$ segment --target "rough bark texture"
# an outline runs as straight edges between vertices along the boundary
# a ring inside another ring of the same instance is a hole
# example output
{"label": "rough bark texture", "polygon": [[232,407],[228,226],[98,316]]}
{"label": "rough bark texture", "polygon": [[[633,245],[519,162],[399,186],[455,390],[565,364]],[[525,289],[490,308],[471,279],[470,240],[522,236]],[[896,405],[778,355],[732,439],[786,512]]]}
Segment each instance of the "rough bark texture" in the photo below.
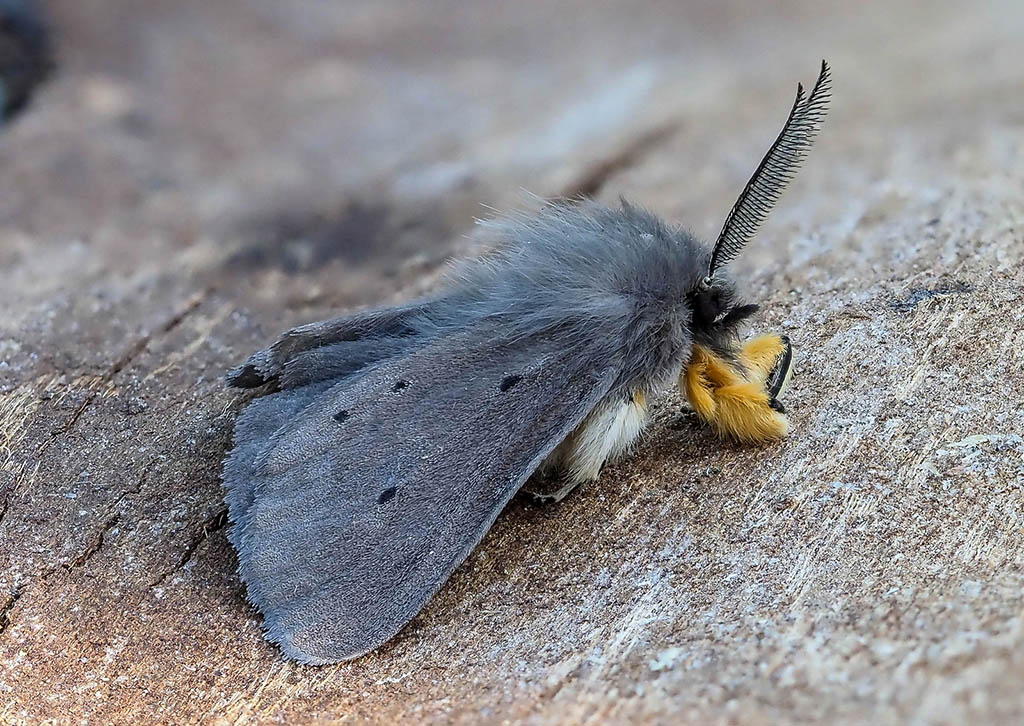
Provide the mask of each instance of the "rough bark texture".
{"label": "rough bark texture", "polygon": [[[0,143],[0,722],[246,723],[375,722],[807,722],[1020,723],[1024,716],[1024,380],[1024,80],[1022,3],[823,3],[663,2],[485,3],[63,0],[52,3],[60,68]],[[710,237],[785,117],[797,80],[811,81],[823,56],[835,74],[834,109],[805,169],[736,268],[765,310],[756,327],[787,332],[801,359],[789,396],[793,435],[767,449],[722,445],[665,397],[643,446],[594,485],[549,510],[514,504],[426,611],[390,645],[356,662],[317,669],[287,663],[260,636],[260,618],[245,604],[226,530],[218,471],[243,397],[222,387],[221,374],[284,328],[356,306],[408,297],[430,286],[447,258],[468,249],[473,217],[520,203],[520,193],[626,195]]]}

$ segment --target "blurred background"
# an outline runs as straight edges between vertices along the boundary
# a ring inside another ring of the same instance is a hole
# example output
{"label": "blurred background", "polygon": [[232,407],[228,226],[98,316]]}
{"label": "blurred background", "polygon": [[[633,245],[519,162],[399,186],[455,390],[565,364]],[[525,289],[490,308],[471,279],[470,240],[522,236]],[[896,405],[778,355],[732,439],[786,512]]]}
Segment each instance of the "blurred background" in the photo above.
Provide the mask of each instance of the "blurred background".
{"label": "blurred background", "polygon": [[[320,719],[599,722],[686,716],[696,722],[1021,722],[1024,648],[1020,417],[1024,292],[1024,3],[917,0],[880,2],[596,0],[490,2],[371,0],[0,0],[0,441],[0,722],[31,723],[67,715],[104,722],[312,722]],[[722,445],[687,424],[669,397],[641,451],[555,514],[514,507],[414,625],[378,655],[332,669],[298,669],[265,643],[235,574],[218,474],[241,399],[222,385],[223,372],[291,326],[361,306],[405,299],[432,287],[451,258],[474,250],[477,218],[531,204],[529,195],[627,197],[710,239],[789,112],[797,82],[812,83],[824,57],[834,70],[833,108],[808,160],[758,237],[733,265],[747,295],[765,306],[756,326],[788,333],[801,359],[787,403],[795,435],[762,453]]]}
{"label": "blurred background", "polygon": [[[346,286],[337,276],[362,265],[434,265],[480,215],[523,204],[523,190],[542,196],[592,194],[613,200],[622,193],[707,236],[714,236],[726,211],[784,119],[797,81],[813,82],[820,59],[827,56],[835,73],[834,109],[808,169],[785,199],[750,263],[752,268],[770,267],[774,278],[814,255],[814,246],[844,244],[843,231],[873,181],[912,184],[921,200],[937,199],[965,156],[965,141],[998,145],[1007,126],[1021,123],[1021,6],[1015,2],[756,3],[700,2],[348,2],[258,0],[119,2],[115,0],[50,1],[42,9],[50,20],[55,67],[32,109],[3,136],[0,251],[22,271],[0,294],[3,305],[47,298],[54,286],[191,265],[209,266],[215,254],[248,281],[270,273],[314,272],[317,283]],[[787,239],[808,208],[841,226],[809,241]],[[875,275],[903,250],[858,251],[858,271]],[[7,16],[32,0],[3,0]],[[322,290],[336,303],[350,301],[343,290]],[[921,157],[935,166],[916,177]]]}

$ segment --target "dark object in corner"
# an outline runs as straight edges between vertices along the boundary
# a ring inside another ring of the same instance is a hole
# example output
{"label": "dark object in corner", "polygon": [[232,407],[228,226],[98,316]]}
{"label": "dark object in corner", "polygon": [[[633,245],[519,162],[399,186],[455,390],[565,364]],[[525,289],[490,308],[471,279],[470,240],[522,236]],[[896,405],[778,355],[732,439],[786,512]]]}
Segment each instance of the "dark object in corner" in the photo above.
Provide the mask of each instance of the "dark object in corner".
{"label": "dark object in corner", "polygon": [[25,107],[35,89],[50,73],[53,63],[47,28],[35,2],[31,0],[0,0],[0,123],[7,120]]}

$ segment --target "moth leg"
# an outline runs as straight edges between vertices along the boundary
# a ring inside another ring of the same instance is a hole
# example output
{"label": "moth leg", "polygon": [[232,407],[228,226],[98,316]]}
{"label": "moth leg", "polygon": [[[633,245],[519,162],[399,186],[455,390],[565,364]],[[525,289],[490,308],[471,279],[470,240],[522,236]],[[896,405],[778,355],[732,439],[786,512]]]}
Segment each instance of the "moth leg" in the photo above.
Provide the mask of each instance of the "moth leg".
{"label": "moth leg", "polygon": [[773,334],[757,336],[744,344],[741,350],[740,357],[748,371],[754,376],[766,376],[774,367],[779,357],[785,353],[789,341],[786,337]]}
{"label": "moth leg", "polygon": [[554,492],[550,493],[544,493],[532,490],[523,489],[520,493],[531,503],[540,506],[560,503],[573,491],[583,483],[583,481],[571,481]]}
{"label": "moth leg", "polygon": [[760,382],[744,382],[718,388],[714,393],[717,403],[717,415],[712,424],[718,431],[744,442],[763,442],[782,438],[788,431],[788,421],[783,413],[778,411],[774,399],[770,397]]}
{"label": "moth leg", "polygon": [[753,339],[743,346],[739,357],[749,374],[748,378],[762,383],[774,403],[781,407],[775,400],[782,393],[789,381],[792,370],[792,347],[787,336],[764,335]]}
{"label": "moth leg", "polygon": [[713,421],[717,414],[717,404],[714,393],[715,386],[709,375],[709,366],[712,360],[711,352],[701,346],[694,346],[690,364],[680,373],[679,387],[699,417],[707,421]]}
{"label": "moth leg", "polygon": [[600,403],[583,422],[548,458],[542,465],[541,470],[561,469],[565,471],[567,483],[554,493],[549,494],[528,490],[522,490],[534,503],[543,504],[560,502],[580,484],[597,479],[605,462],[616,458],[628,452],[646,425],[647,419],[646,398],[643,391],[637,390],[624,399],[618,398]]}
{"label": "moth leg", "polygon": [[[751,373],[751,381],[733,364],[701,346],[695,346],[691,362],[680,376],[680,386],[698,415],[709,424],[721,435],[747,442],[761,442],[780,438],[788,432],[788,421],[776,404],[774,397],[766,388],[766,384],[760,373]],[[764,354],[756,359],[758,363],[769,356],[771,346],[761,344],[753,350]]]}

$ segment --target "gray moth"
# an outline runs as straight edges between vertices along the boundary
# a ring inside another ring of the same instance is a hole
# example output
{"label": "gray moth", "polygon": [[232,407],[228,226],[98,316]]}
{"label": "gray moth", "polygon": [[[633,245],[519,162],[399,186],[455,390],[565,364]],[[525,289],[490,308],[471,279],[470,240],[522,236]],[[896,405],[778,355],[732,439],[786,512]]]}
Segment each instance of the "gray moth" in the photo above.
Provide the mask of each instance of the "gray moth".
{"label": "gray moth", "polygon": [[479,542],[505,506],[538,468],[560,471],[566,485],[552,499],[597,476],[604,462],[626,451],[646,423],[646,401],[679,375],[696,343],[728,355],[739,325],[758,309],[743,302],[724,268],[756,231],[809,148],[826,111],[830,81],[825,63],[810,95],[799,89],[787,122],[732,209],[714,246],[625,201],[613,209],[592,201],[550,202],[533,215],[513,215],[494,224],[501,247],[458,268],[437,295],[401,306],[365,311],[296,328],[228,374],[229,385],[248,388],[272,384],[274,390],[250,403],[239,416],[223,475],[232,526],[230,533],[249,600],[263,613],[267,637],[298,662],[321,664],[357,657],[387,642],[417,614]]}

